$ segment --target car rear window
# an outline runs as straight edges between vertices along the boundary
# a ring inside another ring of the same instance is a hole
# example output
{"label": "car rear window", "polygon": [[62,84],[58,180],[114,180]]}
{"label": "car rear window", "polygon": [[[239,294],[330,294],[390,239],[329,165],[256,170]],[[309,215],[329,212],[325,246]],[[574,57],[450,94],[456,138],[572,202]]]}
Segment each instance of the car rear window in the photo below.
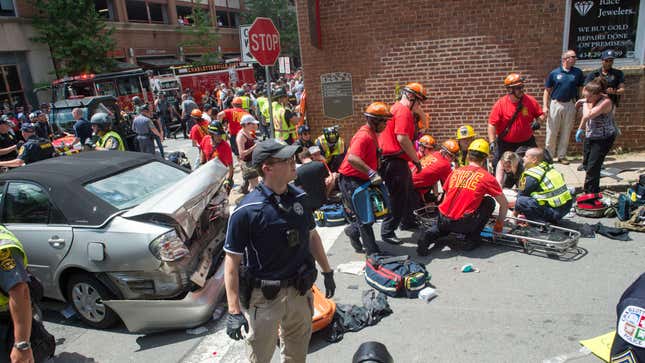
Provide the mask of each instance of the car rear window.
{"label": "car rear window", "polygon": [[186,172],[163,163],[154,161],[143,165],[120,173],[85,185],[85,189],[118,209],[125,209],[133,207],[141,203],[156,193],[167,188],[186,176]]}

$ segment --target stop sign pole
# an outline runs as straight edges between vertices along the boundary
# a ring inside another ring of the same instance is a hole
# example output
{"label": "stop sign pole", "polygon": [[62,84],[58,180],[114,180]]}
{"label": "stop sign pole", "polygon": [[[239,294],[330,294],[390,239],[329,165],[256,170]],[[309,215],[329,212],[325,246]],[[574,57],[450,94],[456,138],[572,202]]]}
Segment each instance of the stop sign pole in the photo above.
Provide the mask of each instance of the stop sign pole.
{"label": "stop sign pole", "polygon": [[275,138],[275,130],[273,116],[273,109],[271,95],[271,78],[269,66],[274,65],[280,53],[280,34],[270,18],[257,17],[249,29],[249,51],[257,61],[261,65],[265,66],[265,74],[267,82],[267,94],[269,105],[270,129],[270,137]]}

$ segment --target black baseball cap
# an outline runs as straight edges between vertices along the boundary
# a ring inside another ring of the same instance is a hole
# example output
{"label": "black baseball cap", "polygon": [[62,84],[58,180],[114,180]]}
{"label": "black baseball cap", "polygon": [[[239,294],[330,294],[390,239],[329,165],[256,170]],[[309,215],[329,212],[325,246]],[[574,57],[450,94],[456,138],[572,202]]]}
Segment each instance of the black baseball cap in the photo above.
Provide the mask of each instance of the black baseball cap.
{"label": "black baseball cap", "polygon": [[303,148],[299,145],[289,145],[274,139],[267,139],[257,144],[252,154],[252,163],[254,167],[261,165],[266,160],[271,157],[279,159],[286,159],[291,157]]}
{"label": "black baseball cap", "polygon": [[601,60],[611,59],[615,59],[616,57],[616,53],[615,51],[611,49],[608,49],[603,51],[601,56]]}

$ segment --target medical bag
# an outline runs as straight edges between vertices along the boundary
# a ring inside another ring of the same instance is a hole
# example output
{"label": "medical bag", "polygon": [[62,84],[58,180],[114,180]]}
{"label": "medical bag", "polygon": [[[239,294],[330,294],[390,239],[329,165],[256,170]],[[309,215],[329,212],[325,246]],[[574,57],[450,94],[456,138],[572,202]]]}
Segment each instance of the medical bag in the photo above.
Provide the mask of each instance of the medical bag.
{"label": "medical bag", "polygon": [[343,205],[338,203],[328,204],[324,205],[314,212],[314,216],[317,226],[322,227],[326,227],[337,226],[342,225],[346,223],[346,214]]}
{"label": "medical bag", "polygon": [[370,255],[366,261],[365,276],[366,282],[375,289],[393,297],[406,296],[410,298],[416,298],[420,290],[424,289],[431,277],[424,265],[411,260],[408,255],[398,256],[376,255]]}
{"label": "medical bag", "polygon": [[614,208],[611,206],[606,204],[602,201],[603,197],[603,193],[589,193],[578,196],[576,199],[575,211],[577,215],[584,217],[596,218],[609,217],[613,216],[614,212]]}

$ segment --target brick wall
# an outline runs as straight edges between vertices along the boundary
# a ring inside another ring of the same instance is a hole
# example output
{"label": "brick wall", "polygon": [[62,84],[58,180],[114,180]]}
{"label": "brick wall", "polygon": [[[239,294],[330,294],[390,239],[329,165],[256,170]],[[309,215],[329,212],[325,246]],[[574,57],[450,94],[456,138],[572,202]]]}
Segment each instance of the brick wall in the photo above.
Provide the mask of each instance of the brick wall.
{"label": "brick wall", "polygon": [[[350,137],[363,120],[360,116],[365,106],[373,101],[394,102],[394,87],[413,81],[422,82],[429,91],[430,99],[422,108],[431,114],[431,129],[434,136],[440,140],[454,136],[456,128],[463,123],[472,123],[479,135],[484,135],[489,112],[496,99],[504,94],[503,79],[510,71],[521,73],[527,80],[526,92],[536,97],[541,105],[544,79],[548,72],[559,65],[562,48],[562,33],[565,9],[563,1],[553,0],[534,1],[522,0],[513,2],[494,0],[487,1],[453,0],[427,2],[423,1],[404,1],[396,2],[381,0],[372,1],[358,0],[352,1],[330,0],[321,1],[320,11],[322,40],[322,50],[313,47],[310,43],[307,0],[296,0],[302,59],[308,96],[308,118],[315,132],[319,132],[322,126],[339,123],[345,138]],[[645,148],[645,144],[636,144],[636,136],[645,131],[645,81],[642,69],[626,79],[627,94],[617,115],[625,133],[616,142],[628,149]],[[355,115],[340,121],[325,119],[322,114],[322,100],[320,88],[320,74],[329,72],[347,72],[352,73]],[[544,130],[537,132],[541,144],[544,137]]]}

